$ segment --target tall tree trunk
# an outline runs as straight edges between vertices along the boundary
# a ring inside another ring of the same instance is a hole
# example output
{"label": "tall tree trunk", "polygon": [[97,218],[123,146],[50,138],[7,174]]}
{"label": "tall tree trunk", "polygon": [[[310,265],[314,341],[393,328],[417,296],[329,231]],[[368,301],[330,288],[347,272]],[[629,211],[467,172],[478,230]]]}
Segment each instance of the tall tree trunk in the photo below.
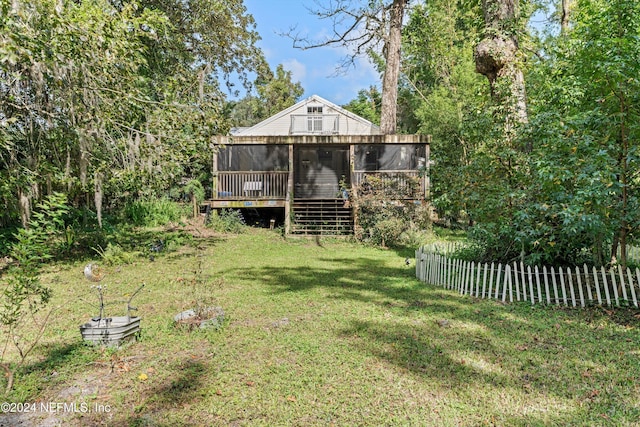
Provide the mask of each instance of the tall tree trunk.
{"label": "tall tree trunk", "polygon": [[485,37],[476,45],[475,53],[476,71],[487,77],[491,88],[491,92],[495,102],[505,107],[505,132],[508,137],[515,124],[528,122],[524,75],[518,64],[518,43],[517,38],[512,29],[518,18],[518,0],[482,0],[485,24]]}
{"label": "tall tree trunk", "polygon": [[18,188],[18,197],[19,209],[22,226],[27,229],[30,220],[31,210],[31,203],[29,194],[22,189],[23,188]]}
{"label": "tall tree trunk", "polygon": [[570,17],[571,6],[572,0],[562,0],[561,7],[562,8],[561,13],[561,30],[562,34],[566,34],[569,27]]}
{"label": "tall tree trunk", "polygon": [[395,134],[397,129],[397,112],[398,82],[400,65],[401,43],[401,34],[404,11],[408,0],[394,0],[390,10],[390,20],[388,37],[385,43],[385,52],[386,66],[384,74],[382,87],[381,118],[380,126],[382,134]]}

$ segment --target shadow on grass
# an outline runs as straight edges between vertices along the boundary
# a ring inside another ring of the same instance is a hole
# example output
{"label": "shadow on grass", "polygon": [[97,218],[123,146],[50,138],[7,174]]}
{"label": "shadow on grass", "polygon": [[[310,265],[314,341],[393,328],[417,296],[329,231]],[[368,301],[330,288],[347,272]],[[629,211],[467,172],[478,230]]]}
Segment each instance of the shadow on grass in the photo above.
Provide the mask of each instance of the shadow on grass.
{"label": "shadow on grass", "polygon": [[[186,360],[168,370],[173,374],[164,381],[156,385],[144,393],[146,396],[139,396],[144,403],[136,412],[141,413],[129,417],[125,425],[132,426],[175,426],[177,421],[166,418],[177,410],[184,410],[184,405],[192,405],[197,402],[199,393],[207,374],[207,366],[200,360]],[[199,425],[195,422],[186,419],[180,421],[180,425]]]}
{"label": "shadow on grass", "polygon": [[[517,425],[563,421],[575,424],[598,419],[624,423],[640,417],[640,409],[632,404],[634,391],[627,388],[640,374],[640,366],[627,356],[637,353],[638,332],[635,328],[623,330],[613,322],[606,322],[601,328],[586,320],[584,312],[518,304],[504,305],[494,301],[482,301],[423,284],[415,279],[413,267],[383,265],[376,259],[357,257],[346,259],[325,257],[315,260],[318,264],[312,268],[293,261],[291,267],[263,266],[235,269],[232,273],[248,281],[260,281],[274,297],[292,293],[365,304],[374,304],[389,312],[395,320],[387,322],[364,318],[353,319],[347,314],[338,338],[348,340],[356,350],[412,373],[445,389],[468,389],[471,384],[479,390],[515,396],[516,408],[532,403],[540,408],[512,416],[501,414],[501,419]],[[486,409],[500,415],[500,405],[493,399],[487,400],[497,407]],[[483,409],[481,399],[468,404]],[[612,383],[619,384],[614,392],[611,388]]]}

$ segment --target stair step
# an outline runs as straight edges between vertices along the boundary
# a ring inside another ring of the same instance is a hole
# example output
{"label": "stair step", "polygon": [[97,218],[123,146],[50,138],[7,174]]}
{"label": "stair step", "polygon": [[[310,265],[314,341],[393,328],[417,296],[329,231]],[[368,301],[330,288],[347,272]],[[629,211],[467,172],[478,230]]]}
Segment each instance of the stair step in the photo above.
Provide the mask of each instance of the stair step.
{"label": "stair step", "polygon": [[345,201],[342,199],[296,199],[293,204],[293,215],[292,234],[319,235],[348,235],[353,233],[352,211],[349,207],[345,207]]}

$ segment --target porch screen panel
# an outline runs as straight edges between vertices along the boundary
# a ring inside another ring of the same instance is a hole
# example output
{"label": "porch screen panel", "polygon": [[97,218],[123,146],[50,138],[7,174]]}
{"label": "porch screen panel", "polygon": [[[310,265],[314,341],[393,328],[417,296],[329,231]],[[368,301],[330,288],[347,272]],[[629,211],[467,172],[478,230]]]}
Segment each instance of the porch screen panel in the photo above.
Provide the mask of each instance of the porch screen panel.
{"label": "porch screen panel", "polygon": [[289,163],[288,158],[288,145],[229,145],[221,148],[218,153],[218,171],[287,171]]}
{"label": "porch screen panel", "polygon": [[373,171],[416,170],[425,164],[425,146],[422,144],[371,144],[367,145],[355,145],[355,169],[363,171]]}

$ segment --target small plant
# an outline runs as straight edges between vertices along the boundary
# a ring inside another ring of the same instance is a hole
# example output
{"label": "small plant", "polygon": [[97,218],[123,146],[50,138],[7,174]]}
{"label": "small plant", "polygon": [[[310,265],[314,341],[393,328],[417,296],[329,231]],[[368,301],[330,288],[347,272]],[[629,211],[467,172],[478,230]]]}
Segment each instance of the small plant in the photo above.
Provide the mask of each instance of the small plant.
{"label": "small plant", "polygon": [[[51,297],[52,292],[50,288],[42,284],[39,277],[41,265],[44,261],[52,258],[54,251],[64,245],[64,218],[68,211],[66,195],[55,193],[41,203],[33,213],[28,228],[19,229],[15,236],[15,241],[11,248],[10,255],[17,262],[10,270],[6,284],[1,295],[2,299],[0,306],[0,328],[3,332],[5,341],[0,358],[0,365],[5,371],[7,378],[6,393],[13,387],[14,371],[23,364],[28,355],[36,346],[45,330],[52,310],[40,316],[41,310],[46,307]],[[19,359],[14,369],[5,361],[6,351],[10,344],[17,352]]]}
{"label": "small plant", "polygon": [[209,221],[208,226],[216,231],[223,233],[227,233],[238,234],[244,232],[246,225],[243,216],[239,210],[229,209],[222,209],[218,215],[213,215]]}
{"label": "small plant", "polygon": [[202,253],[197,255],[197,262],[192,277],[187,284],[190,285],[190,300],[191,308],[177,315],[175,319],[177,325],[186,326],[189,331],[195,328],[213,327],[217,329],[221,327],[224,320],[224,312],[221,307],[214,306],[214,298],[212,292],[212,288],[219,288],[223,286],[224,282],[223,278],[212,280],[204,274],[204,265]]}
{"label": "small plant", "polygon": [[135,258],[141,253],[137,252],[126,252],[119,244],[108,243],[105,249],[100,246],[92,248],[101,258],[104,264],[112,266],[116,265],[129,264],[135,261]]}

